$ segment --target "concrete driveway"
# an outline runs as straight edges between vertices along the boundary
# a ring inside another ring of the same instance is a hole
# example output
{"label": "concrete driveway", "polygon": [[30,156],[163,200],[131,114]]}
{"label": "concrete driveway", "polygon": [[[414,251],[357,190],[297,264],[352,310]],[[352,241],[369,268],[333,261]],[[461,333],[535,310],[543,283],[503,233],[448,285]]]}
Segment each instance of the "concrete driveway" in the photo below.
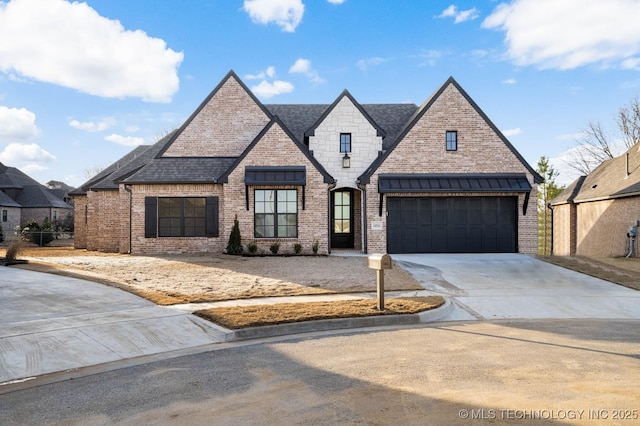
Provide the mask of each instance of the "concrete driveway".
{"label": "concrete driveway", "polygon": [[393,259],[423,284],[430,294],[438,294],[450,298],[456,308],[440,321],[463,320],[529,319],[640,319],[640,292],[550,264],[522,254],[408,254],[404,255],[392,255]]}
{"label": "concrete driveway", "polygon": [[156,305],[137,296],[115,288],[83,280],[4,267],[0,267],[0,383],[45,374],[165,352],[222,341],[212,324],[187,313]]}

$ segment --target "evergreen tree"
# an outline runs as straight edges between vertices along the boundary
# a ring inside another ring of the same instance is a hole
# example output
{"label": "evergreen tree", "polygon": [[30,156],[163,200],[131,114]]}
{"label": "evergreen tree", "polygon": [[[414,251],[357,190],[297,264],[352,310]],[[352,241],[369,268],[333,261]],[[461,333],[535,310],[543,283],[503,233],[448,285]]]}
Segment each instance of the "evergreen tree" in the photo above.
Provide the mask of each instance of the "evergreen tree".
{"label": "evergreen tree", "polygon": [[243,248],[241,242],[241,236],[239,227],[239,223],[236,215],[234,219],[234,224],[230,236],[227,247],[227,254],[242,254]]}
{"label": "evergreen tree", "polygon": [[542,156],[537,164],[537,171],[543,178],[543,182],[538,185],[537,201],[538,221],[538,252],[542,255],[551,255],[552,237],[552,217],[547,204],[563,191],[564,187],[559,187],[555,181],[559,173],[550,165],[547,157]]}
{"label": "evergreen tree", "polygon": [[5,241],[5,236],[1,223],[0,226],[0,243]]}

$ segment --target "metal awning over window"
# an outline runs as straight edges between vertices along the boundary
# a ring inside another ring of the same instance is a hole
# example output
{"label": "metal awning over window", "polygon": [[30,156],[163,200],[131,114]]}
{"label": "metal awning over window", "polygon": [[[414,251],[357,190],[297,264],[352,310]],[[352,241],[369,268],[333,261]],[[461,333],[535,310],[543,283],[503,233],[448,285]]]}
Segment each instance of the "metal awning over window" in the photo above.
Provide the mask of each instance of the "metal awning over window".
{"label": "metal awning over window", "polygon": [[306,185],[306,166],[245,166],[245,185]]}
{"label": "metal awning over window", "polygon": [[245,181],[246,209],[249,210],[249,186],[266,185],[283,185],[302,186],[302,209],[305,210],[306,198],[305,192],[306,180],[306,166],[245,166]]}
{"label": "metal awning over window", "polygon": [[378,188],[382,202],[382,198],[385,193],[421,193],[425,194],[432,193],[524,193],[525,197],[522,214],[526,214],[530,193],[532,188],[525,174],[380,174],[378,182]]}
{"label": "metal awning over window", "polygon": [[532,188],[525,174],[399,174],[381,174],[379,178],[379,193],[422,193],[445,192],[516,192],[521,193],[530,192]]}

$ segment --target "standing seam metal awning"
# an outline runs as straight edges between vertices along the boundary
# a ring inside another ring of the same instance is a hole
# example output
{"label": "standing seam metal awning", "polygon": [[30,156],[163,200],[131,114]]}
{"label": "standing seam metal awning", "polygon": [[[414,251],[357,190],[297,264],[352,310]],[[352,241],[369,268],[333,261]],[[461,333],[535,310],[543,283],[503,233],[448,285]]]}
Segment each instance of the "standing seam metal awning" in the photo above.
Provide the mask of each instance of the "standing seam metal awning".
{"label": "standing seam metal awning", "polygon": [[246,201],[246,210],[249,211],[249,193],[248,186],[263,185],[287,185],[302,186],[302,210],[305,210],[306,204],[305,188],[306,184],[306,166],[246,166],[244,179],[246,190],[245,189]]}
{"label": "standing seam metal awning", "polygon": [[306,185],[306,166],[245,166],[245,185]]}
{"label": "standing seam metal awning", "polygon": [[525,174],[380,174],[378,180],[378,190],[380,194],[380,216],[382,212],[382,198],[385,193],[464,193],[474,192],[479,193],[503,193],[507,192],[520,193],[525,193],[525,197],[522,214],[526,214],[529,197],[532,188]]}

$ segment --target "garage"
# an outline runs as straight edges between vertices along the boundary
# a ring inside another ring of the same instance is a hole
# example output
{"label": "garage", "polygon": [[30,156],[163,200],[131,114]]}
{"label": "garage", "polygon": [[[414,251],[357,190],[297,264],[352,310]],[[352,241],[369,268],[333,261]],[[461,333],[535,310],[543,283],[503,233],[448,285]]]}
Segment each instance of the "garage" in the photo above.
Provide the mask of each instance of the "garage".
{"label": "garage", "polygon": [[500,253],[517,251],[517,197],[393,197],[387,199],[388,207],[388,239],[388,253]]}
{"label": "garage", "polygon": [[[379,190],[381,197],[386,196],[387,214],[387,252],[392,253],[512,253],[518,251],[518,193],[525,193],[525,213],[531,187],[524,175],[380,175]],[[453,192],[460,195],[450,196]]]}

